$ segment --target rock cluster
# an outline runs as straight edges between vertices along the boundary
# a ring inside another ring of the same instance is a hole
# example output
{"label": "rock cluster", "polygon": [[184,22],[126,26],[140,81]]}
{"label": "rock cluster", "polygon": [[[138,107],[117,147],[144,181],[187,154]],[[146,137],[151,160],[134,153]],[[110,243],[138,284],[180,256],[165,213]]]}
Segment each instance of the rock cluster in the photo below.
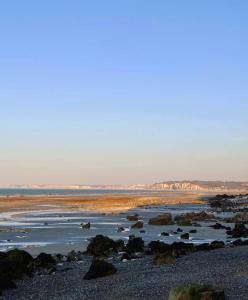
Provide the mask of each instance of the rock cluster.
{"label": "rock cluster", "polygon": [[196,283],[193,283],[182,286],[181,286],[171,290],[169,296],[169,300],[220,300],[224,300],[225,298],[224,291],[210,285],[201,285]]}

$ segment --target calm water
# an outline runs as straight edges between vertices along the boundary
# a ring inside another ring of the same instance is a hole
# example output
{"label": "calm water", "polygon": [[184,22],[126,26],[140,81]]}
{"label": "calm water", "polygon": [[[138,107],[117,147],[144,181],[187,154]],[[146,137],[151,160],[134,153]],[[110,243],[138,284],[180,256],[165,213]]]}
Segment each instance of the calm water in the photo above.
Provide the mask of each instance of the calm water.
{"label": "calm water", "polygon": [[146,190],[118,190],[96,189],[89,189],[85,190],[75,189],[33,189],[11,188],[0,188],[0,195],[4,196],[9,195],[9,196],[18,195],[80,195],[91,195],[112,194],[130,194],[137,193],[146,192]]}
{"label": "calm water", "polygon": [[[194,211],[197,212],[204,210],[211,212],[211,210],[206,204],[196,205],[165,205],[145,207],[139,207],[122,214],[111,214],[107,215],[87,212],[78,210],[74,211],[66,211],[55,205],[44,205],[45,210],[41,210],[37,207],[33,211],[5,212],[0,213],[0,251],[6,251],[15,248],[24,249],[35,255],[43,251],[51,253],[66,253],[71,250],[85,250],[90,238],[98,234],[106,235],[114,239],[120,239],[127,240],[130,234],[137,236],[141,236],[146,242],[153,240],[161,240],[168,243],[180,241],[180,234],[175,234],[178,225],[156,226],[148,225],[148,219],[164,212],[170,212],[173,216],[180,214]],[[197,232],[190,235],[190,239],[185,242],[197,243],[210,242],[214,240],[221,240],[226,241],[226,237],[225,230],[214,230],[208,226],[216,222],[199,222],[202,227],[196,227]],[[134,222],[129,222],[126,218],[127,215],[138,213],[139,219],[144,222],[144,233],[137,229],[132,229],[131,226]],[[82,230],[81,223],[91,222],[91,230]],[[188,232],[193,227],[189,226],[182,227],[184,232]],[[165,237],[160,235],[164,231],[169,232],[171,236]],[[125,230],[122,233],[117,231],[118,226],[123,226]],[[11,228],[11,230],[4,230],[4,228]]]}

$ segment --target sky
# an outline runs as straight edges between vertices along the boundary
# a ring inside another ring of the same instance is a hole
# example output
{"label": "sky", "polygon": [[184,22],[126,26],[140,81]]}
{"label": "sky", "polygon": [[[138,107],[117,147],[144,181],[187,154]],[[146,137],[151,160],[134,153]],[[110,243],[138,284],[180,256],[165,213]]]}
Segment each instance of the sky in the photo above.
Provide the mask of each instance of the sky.
{"label": "sky", "polygon": [[95,0],[91,1],[77,0],[34,1],[30,0],[0,1],[0,185],[15,184],[117,184],[150,183],[168,180],[196,179],[203,180],[248,180],[248,2],[244,0],[177,0],[173,1],[161,0],[152,1],[136,0]]}

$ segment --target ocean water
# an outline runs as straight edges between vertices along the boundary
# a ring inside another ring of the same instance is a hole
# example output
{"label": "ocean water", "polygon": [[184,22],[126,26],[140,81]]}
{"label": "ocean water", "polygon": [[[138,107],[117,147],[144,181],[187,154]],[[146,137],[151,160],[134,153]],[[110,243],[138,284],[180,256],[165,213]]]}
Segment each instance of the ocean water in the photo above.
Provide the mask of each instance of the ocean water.
{"label": "ocean water", "polygon": [[68,195],[68,196],[72,195],[76,196],[85,195],[95,195],[114,194],[131,194],[138,193],[147,192],[147,190],[128,190],[122,189],[124,190],[94,189],[43,189],[36,188],[38,189],[17,188],[0,188],[0,196],[5,196],[26,195],[32,195],[36,196],[43,195]]}
{"label": "ocean water", "polygon": [[[142,237],[146,243],[152,240],[160,240],[169,243],[181,241],[180,234],[175,234],[178,225],[157,226],[147,225],[150,218],[165,212],[170,212],[174,216],[181,213],[205,211],[211,212],[211,209],[205,204],[196,205],[191,204],[187,205],[162,205],[146,207],[138,207],[127,212],[118,214],[103,214],[78,210],[70,211],[65,211],[59,207],[48,207],[44,210],[40,211],[37,206],[35,210],[25,211],[0,212],[0,251],[6,251],[15,248],[25,249],[35,256],[43,251],[50,253],[61,253],[65,254],[72,250],[85,250],[89,242],[90,238],[98,234],[106,235],[114,239],[128,240],[130,234]],[[202,227],[196,227],[197,232],[190,235],[190,239],[184,241],[198,244],[215,240],[222,240],[226,242],[226,238],[225,230],[215,230],[209,226],[216,222],[199,222]],[[137,229],[132,229],[131,226],[134,222],[127,221],[126,216],[132,214],[139,214],[139,219],[144,222],[144,233]],[[91,230],[82,230],[81,223],[91,222]],[[188,232],[193,227],[189,226],[182,227],[184,232]],[[122,232],[118,232],[118,226],[123,226],[125,230]],[[161,232],[169,232],[170,236],[162,236]]]}

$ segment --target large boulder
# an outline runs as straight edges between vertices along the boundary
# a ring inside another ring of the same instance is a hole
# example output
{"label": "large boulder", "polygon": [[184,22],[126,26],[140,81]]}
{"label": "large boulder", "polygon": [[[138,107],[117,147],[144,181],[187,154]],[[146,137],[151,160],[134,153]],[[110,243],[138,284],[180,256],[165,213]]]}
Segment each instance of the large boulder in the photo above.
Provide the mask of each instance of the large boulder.
{"label": "large boulder", "polygon": [[138,216],[136,215],[130,215],[125,218],[129,221],[138,221]]}
{"label": "large boulder", "polygon": [[35,258],[34,262],[37,267],[42,268],[49,268],[55,264],[56,264],[56,260],[53,258],[51,254],[43,253],[41,253]]}
{"label": "large boulder", "polygon": [[33,261],[33,257],[28,253],[26,251],[17,249],[12,249],[14,250],[11,250],[6,253],[6,257],[1,260],[0,261],[0,276],[3,275],[7,278],[12,279],[22,279],[26,277],[31,275],[30,266],[30,265]]}
{"label": "large boulder", "polygon": [[144,250],[144,242],[142,238],[140,237],[138,237],[130,236],[128,242],[126,246],[126,249],[128,253],[143,252]]}
{"label": "large boulder", "polygon": [[139,229],[143,228],[144,225],[142,221],[138,221],[138,222],[132,225],[131,228],[135,229]]}
{"label": "large boulder", "polygon": [[236,223],[234,229],[232,230],[227,230],[226,232],[227,234],[232,236],[232,238],[248,237],[248,230],[243,223]]}
{"label": "large boulder", "polygon": [[217,230],[222,229],[226,229],[226,226],[225,226],[220,223],[216,222],[214,225],[210,225],[209,227],[213,227],[212,228]]}
{"label": "large boulder", "polygon": [[118,250],[116,248],[117,246],[115,241],[106,236],[101,235],[97,235],[92,239],[87,247],[86,253],[96,256],[105,256],[109,254],[109,252]]}
{"label": "large boulder", "polygon": [[169,225],[174,224],[173,220],[172,219],[172,215],[169,213],[164,213],[162,214],[157,216],[150,219],[148,223],[150,225]]}
{"label": "large boulder", "polygon": [[87,280],[94,279],[100,277],[108,276],[116,273],[117,271],[115,267],[110,263],[103,260],[95,259],[94,259],[91,265],[89,270],[85,275],[83,279]]}
{"label": "large boulder", "polygon": [[3,290],[15,288],[16,286],[14,281],[18,279],[23,279],[27,277],[31,276],[30,264],[33,262],[33,258],[30,254],[25,251],[16,249],[9,251],[6,253],[2,253],[1,251],[0,258],[0,294]]}
{"label": "large boulder", "polygon": [[223,241],[214,241],[210,243],[203,243],[196,246],[195,247],[196,250],[199,251],[207,251],[214,250],[219,248],[223,248],[225,245]]}
{"label": "large boulder", "polygon": [[167,253],[172,251],[172,249],[171,245],[165,243],[161,241],[151,241],[148,245],[148,246],[150,249],[152,254],[163,253]]}
{"label": "large boulder", "polygon": [[1,292],[5,290],[12,289],[16,288],[16,285],[14,281],[13,280],[13,279],[6,277],[8,276],[2,276],[1,274],[0,279],[0,294],[1,296]]}
{"label": "large boulder", "polygon": [[193,243],[176,242],[175,242],[171,244],[171,249],[172,253],[176,256],[186,255],[195,251],[195,248]]}
{"label": "large boulder", "polygon": [[193,213],[188,213],[180,215],[177,215],[175,218],[175,220],[178,226],[188,226],[192,225],[192,222],[200,221],[204,221],[213,219],[215,217],[212,215],[208,214],[204,211],[202,211],[198,213],[191,212]]}
{"label": "large boulder", "polygon": [[171,290],[169,296],[169,300],[225,300],[224,291],[222,290],[214,287],[210,285],[203,285],[195,283],[191,283],[186,285],[175,288]]}

